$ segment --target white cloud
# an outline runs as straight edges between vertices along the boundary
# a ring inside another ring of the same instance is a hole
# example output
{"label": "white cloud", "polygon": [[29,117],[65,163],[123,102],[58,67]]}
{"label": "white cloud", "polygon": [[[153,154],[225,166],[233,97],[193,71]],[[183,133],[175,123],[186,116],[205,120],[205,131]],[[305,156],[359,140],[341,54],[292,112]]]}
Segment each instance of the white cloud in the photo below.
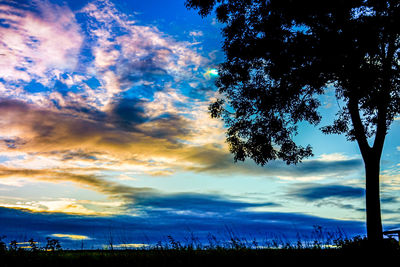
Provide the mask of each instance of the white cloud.
{"label": "white cloud", "polygon": [[201,31],[191,31],[189,34],[190,36],[195,37],[199,37],[203,36],[203,32]]}
{"label": "white cloud", "polygon": [[331,153],[329,154],[322,154],[316,158],[317,160],[324,161],[341,161],[345,160],[354,159],[342,153]]}
{"label": "white cloud", "polygon": [[[175,81],[193,80],[199,68],[204,67],[209,61],[200,55],[192,43],[178,41],[154,27],[140,25],[130,16],[119,11],[111,1],[105,0],[91,2],[78,11],[79,15],[84,15],[89,23],[78,25],[74,14],[67,6],[58,6],[45,1],[38,6],[39,14],[28,11],[22,11],[24,16],[18,16],[13,13],[17,9],[6,5],[0,5],[6,11],[0,14],[0,18],[11,21],[10,15],[15,26],[10,28],[0,28],[0,37],[8,42],[0,43],[0,52],[2,72],[0,76],[6,80],[29,82],[33,80],[51,88],[57,79],[70,88],[74,86],[80,90],[61,94],[55,91],[34,93],[26,92],[22,86],[14,83],[0,84],[0,91],[4,97],[11,97],[26,101],[43,107],[52,108],[66,107],[72,104],[79,106],[107,111],[109,106],[120,93],[135,87],[145,86],[149,88],[162,87],[165,78]],[[80,58],[86,58],[79,52],[84,40],[85,46],[90,48],[94,57],[92,62],[80,62]],[[99,80],[100,86],[89,86],[86,81],[92,78]],[[201,32],[193,32],[194,35],[201,35]]]}
{"label": "white cloud", "polygon": [[37,12],[4,4],[0,4],[1,9],[0,18],[9,27],[0,27],[0,52],[1,56],[0,65],[1,70],[0,77],[7,81],[15,81],[22,80],[28,82],[34,79],[46,85],[51,81],[51,71],[55,69],[61,70],[61,72],[74,70],[78,61],[78,57],[83,39],[79,26],[76,22],[74,13],[66,6],[60,6],[44,1],[36,3]]}
{"label": "white cloud", "polygon": [[[78,24],[74,13],[66,6],[61,6],[45,1],[37,3],[35,12],[0,3],[1,12],[0,17],[6,24],[10,23],[12,27],[0,27],[0,66],[2,70],[0,75],[7,83],[0,83],[0,91],[3,97],[9,97],[27,101],[43,107],[56,109],[73,105],[106,111],[120,93],[134,87],[145,86],[164,86],[158,79],[167,75],[170,79],[178,81],[188,77],[193,78],[195,72],[208,61],[191,46],[191,43],[178,41],[154,27],[138,25],[133,17],[119,11],[110,0],[90,2],[77,13],[86,16],[87,24]],[[47,91],[34,93],[25,91],[23,85],[33,80],[49,88]],[[51,89],[57,79],[69,88],[74,87],[79,89],[63,94]],[[86,56],[81,54],[82,43],[91,49],[94,58],[90,63],[79,61]],[[96,78],[100,85],[92,87],[87,84],[87,79]],[[24,83],[14,83],[22,80]]]}

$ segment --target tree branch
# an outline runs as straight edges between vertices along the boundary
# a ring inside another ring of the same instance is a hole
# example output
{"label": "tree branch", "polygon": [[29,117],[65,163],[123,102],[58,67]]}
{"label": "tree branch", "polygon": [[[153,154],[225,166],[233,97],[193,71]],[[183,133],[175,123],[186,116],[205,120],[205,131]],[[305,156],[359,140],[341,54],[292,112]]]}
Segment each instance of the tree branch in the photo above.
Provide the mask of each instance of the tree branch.
{"label": "tree branch", "polygon": [[396,51],[396,45],[395,43],[397,39],[390,35],[389,40],[387,52],[383,59],[383,69],[382,86],[381,91],[379,96],[378,107],[378,112],[377,131],[375,137],[374,143],[372,148],[375,153],[380,156],[382,152],[386,134],[387,134],[387,121],[388,105],[390,98],[389,92],[391,88],[391,72],[392,60]]}
{"label": "tree branch", "polygon": [[358,100],[357,100],[352,97],[349,100],[348,104],[348,108],[351,118],[354,129],[354,134],[359,146],[362,155],[364,159],[367,159],[371,148],[368,143],[366,138],[365,129],[362,123],[361,118],[359,113]]}

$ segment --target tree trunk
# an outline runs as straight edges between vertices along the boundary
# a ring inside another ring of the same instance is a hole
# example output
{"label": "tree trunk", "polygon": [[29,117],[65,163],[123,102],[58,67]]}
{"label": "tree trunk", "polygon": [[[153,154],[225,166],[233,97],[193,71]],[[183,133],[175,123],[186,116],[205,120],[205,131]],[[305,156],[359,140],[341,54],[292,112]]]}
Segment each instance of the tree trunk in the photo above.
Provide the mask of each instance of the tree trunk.
{"label": "tree trunk", "polygon": [[374,144],[372,148],[369,145],[365,134],[365,130],[359,112],[359,106],[357,98],[350,98],[349,101],[348,106],[354,129],[355,138],[357,141],[365,164],[366,182],[366,209],[367,239],[373,243],[379,243],[379,241],[383,240],[380,203],[380,183],[379,179],[380,169],[380,161],[387,128],[386,127],[386,113],[385,108],[379,108],[383,111],[378,114],[377,135],[376,133]]}
{"label": "tree trunk", "polygon": [[380,166],[380,156],[376,155],[377,153],[371,153],[365,160],[364,158],[366,177],[366,214],[367,234],[368,240],[374,242],[379,241],[383,239],[382,228],[381,216],[380,199],[380,184],[379,180]]}

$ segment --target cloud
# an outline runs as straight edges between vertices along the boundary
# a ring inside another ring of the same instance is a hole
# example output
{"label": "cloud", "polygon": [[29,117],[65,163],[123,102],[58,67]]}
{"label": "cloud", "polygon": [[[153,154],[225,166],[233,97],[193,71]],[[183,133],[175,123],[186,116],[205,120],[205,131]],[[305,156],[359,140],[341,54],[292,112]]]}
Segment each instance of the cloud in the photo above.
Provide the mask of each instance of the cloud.
{"label": "cloud", "polygon": [[[124,170],[121,165],[131,165],[132,170],[139,170],[144,168],[153,173],[169,171],[171,167],[180,168],[179,160],[185,158],[187,153],[197,150],[199,146],[189,144],[191,139],[199,142],[201,138],[195,138],[205,134],[195,128],[197,121],[187,118],[173,110],[150,117],[145,112],[147,102],[125,99],[118,103],[107,113],[94,113],[85,111],[74,114],[70,114],[57,110],[46,109],[20,101],[2,99],[0,103],[0,110],[3,115],[0,119],[0,127],[3,137],[3,153],[7,153],[8,157],[12,156],[11,151],[21,154],[25,153],[25,157],[16,159],[9,163],[16,167],[33,165],[33,161],[41,167],[44,163],[51,164],[55,167],[59,164],[70,167],[81,164],[83,160],[87,166],[120,168]],[[155,168],[154,160],[158,162],[159,169]],[[183,165],[190,163],[187,158]],[[41,164],[37,159],[43,160]],[[48,168],[52,166],[44,166]]]}
{"label": "cloud", "polygon": [[365,194],[365,189],[363,188],[341,185],[337,185],[333,184],[327,185],[313,184],[308,185],[302,185],[292,190],[291,195],[308,201],[322,200],[323,199],[329,198],[352,199],[363,198]]}
{"label": "cloud", "polygon": [[153,211],[162,210],[168,213],[170,213],[203,217],[212,214],[219,216],[224,216],[233,212],[237,212],[248,208],[261,207],[275,207],[280,205],[271,202],[263,203],[252,203],[236,201],[222,196],[206,194],[192,193],[181,193],[179,194],[150,194],[142,196],[138,196],[132,204],[132,207],[136,209],[144,209]]}
{"label": "cloud", "polygon": [[52,234],[52,236],[59,238],[65,239],[64,238],[72,240],[87,240],[91,239],[87,236],[83,235],[66,234],[65,234]]}
{"label": "cloud", "polygon": [[117,244],[113,245],[113,248],[132,249],[145,248],[149,246],[149,244],[137,243],[124,243],[122,244]]}
{"label": "cloud", "polygon": [[[209,119],[207,111],[208,102],[196,100],[191,103],[189,98],[182,93],[183,78],[202,77],[197,72],[207,61],[187,42],[180,42],[153,27],[139,25],[132,17],[119,11],[111,1],[92,1],[74,13],[66,6],[48,2],[29,1],[24,4],[1,3],[3,22],[9,26],[0,25],[0,33],[11,39],[9,43],[4,42],[2,48],[8,50],[2,54],[15,60],[14,65],[8,62],[6,67],[13,71],[10,75],[14,83],[0,81],[0,88],[5,90],[0,103],[0,110],[5,114],[0,120],[2,147],[1,151],[10,167],[37,166],[48,169],[58,166],[75,167],[83,164],[88,167],[99,166],[106,169],[113,164],[114,171],[118,167],[155,175],[168,174],[183,168],[176,163],[183,158],[186,152],[201,146],[207,147],[210,142],[223,142],[220,137],[211,137],[223,133],[216,128],[221,124]],[[25,67],[15,65],[26,61]],[[182,162],[186,165],[191,162]]]}
{"label": "cloud", "polygon": [[285,176],[285,171],[288,174],[295,176],[309,176],[313,175],[320,176],[343,176],[353,172],[357,172],[362,170],[363,163],[361,159],[356,159],[350,158],[329,160],[321,159],[310,159],[301,163],[295,166],[293,165],[286,169],[288,170],[283,170],[282,176]]}
{"label": "cloud", "polygon": [[[108,236],[112,236],[116,243],[137,243],[154,244],[158,241],[162,241],[167,235],[171,235],[177,240],[184,242],[189,236],[195,236],[204,244],[208,244],[207,238],[211,233],[221,242],[229,242],[229,235],[227,228],[237,234],[239,238],[256,238],[260,243],[265,241],[266,236],[283,235],[286,241],[295,240],[299,235],[305,238],[312,238],[311,233],[315,224],[319,225],[328,231],[336,232],[339,227],[346,235],[365,234],[365,226],[363,222],[326,219],[298,213],[258,212],[240,211],[221,214],[225,216],[215,217],[215,213],[205,214],[200,218],[198,214],[182,213],[174,213],[167,211],[152,211],[150,207],[146,216],[117,216],[99,217],[62,214],[48,214],[32,213],[22,210],[0,208],[0,226],[4,234],[11,239],[19,239],[19,233],[29,233],[29,237],[39,240],[45,236],[50,236],[57,234],[80,236],[86,236],[90,238],[85,240],[85,247],[101,248],[103,244],[108,244]],[[74,240],[64,237],[61,241],[63,248],[80,248],[83,240]],[[26,224],[27,220],[31,223]]]}
{"label": "cloud", "polygon": [[386,169],[382,171],[381,170],[380,178],[382,181],[382,188],[383,190],[388,192],[392,191],[398,191],[400,188],[400,176],[398,173],[400,169],[399,168],[400,165],[398,163],[395,167]]}
{"label": "cloud", "polygon": [[90,215],[106,215],[109,213],[104,211],[98,212],[87,208],[75,199],[65,198],[58,198],[60,199],[26,201],[22,200],[12,203],[1,203],[1,206],[11,208],[28,210],[33,212],[48,213],[57,213],[57,212],[69,214]]}
{"label": "cloud", "polygon": [[150,188],[140,188],[119,184],[115,182],[109,181],[99,175],[92,174],[93,170],[85,168],[83,169],[34,169],[10,168],[6,166],[0,165],[0,178],[8,178],[15,177],[57,183],[65,181],[70,181],[87,189],[95,190],[109,196],[110,198],[119,199],[133,199],[135,195],[141,193],[143,194],[153,192],[154,190]]}
{"label": "cloud", "polygon": [[[234,163],[223,141],[222,131],[218,123],[208,124],[209,118],[198,116],[206,113],[202,109],[190,114],[184,107],[181,111],[174,106],[166,106],[166,111],[153,112],[152,102],[134,99],[120,99],[107,113],[86,111],[69,114],[57,109],[49,110],[19,101],[2,99],[0,103],[0,111],[3,115],[0,119],[0,127],[3,137],[3,148],[7,153],[11,151],[27,153],[25,158],[10,162],[14,167],[25,166],[36,157],[35,164],[51,164],[56,168],[58,164],[72,168],[84,163],[87,167],[100,167],[104,169],[126,171],[137,171],[154,174],[188,171],[221,175],[228,173],[246,174],[261,176],[277,177],[281,179],[303,180],[342,176],[360,171],[362,164],[361,159],[329,156],[308,160],[295,166],[290,166],[278,161],[268,163],[265,167],[258,166],[250,160]],[[42,163],[38,162],[37,156],[41,156]]]}
{"label": "cloud", "polygon": [[[1,127],[4,128],[3,135],[12,134],[24,140],[30,140],[30,142],[25,143],[24,147],[29,147],[46,144],[45,143],[54,145],[53,149],[57,149],[57,146],[67,147],[79,142],[84,143],[91,140],[95,141],[96,139],[103,138],[112,139],[113,136],[117,137],[116,131],[104,124],[94,120],[78,117],[72,115],[50,110],[43,109],[31,104],[27,104],[23,102],[14,100],[2,100],[0,104],[0,110],[6,114],[1,119]],[[119,135],[123,140],[123,132]],[[105,133],[102,137],[100,133]],[[41,151],[39,149],[34,151]]]}
{"label": "cloud", "polygon": [[[192,215],[197,214],[201,216],[212,213],[217,214],[229,213],[256,207],[275,207],[280,205],[273,203],[247,203],[231,200],[228,198],[221,196],[205,194],[187,193],[173,194],[163,194],[151,188],[141,188],[124,185],[110,181],[100,175],[92,174],[93,170],[87,169],[24,169],[20,168],[16,169],[0,165],[0,179],[6,179],[15,178],[58,183],[68,181],[73,183],[83,188],[97,191],[107,196],[112,199],[121,201],[118,209],[114,209],[114,213],[124,214],[131,211],[148,213],[148,212],[158,210],[182,214],[187,213]],[[16,204],[3,205],[3,206],[27,209],[37,212],[62,212],[74,214],[85,214],[96,215],[107,214],[110,212],[98,212],[92,209],[87,209],[85,204],[100,205],[91,201],[87,203],[73,199],[59,199],[59,200],[19,202]]]}
{"label": "cloud", "polygon": [[203,32],[201,31],[193,31],[189,32],[189,35],[193,37],[199,37],[203,36]]}
{"label": "cloud", "polygon": [[231,173],[245,173],[255,175],[273,176],[286,180],[319,180],[331,177],[341,177],[361,170],[363,160],[350,158],[332,158],[328,160],[325,158],[319,158],[306,160],[296,165],[288,165],[280,161],[272,161],[268,163],[263,167],[257,166],[251,159],[241,162],[233,163],[233,157],[224,150],[219,147],[207,146],[203,146],[188,152],[186,160],[193,162],[194,164],[186,168],[189,170],[199,172],[211,172],[216,174]]}
{"label": "cloud", "polygon": [[6,81],[16,81],[20,80],[28,82],[34,79],[46,85],[55,77],[57,72],[70,71],[74,70],[78,62],[78,57],[83,40],[80,28],[76,21],[75,16],[68,6],[61,6],[53,4],[47,1],[31,1],[27,4],[23,2],[3,2],[0,5],[0,19],[2,22],[0,25],[0,51],[1,57],[0,64],[1,70],[0,77]]}
{"label": "cloud", "polygon": [[381,197],[381,203],[388,204],[397,204],[399,200],[399,197],[391,196],[385,195],[387,194],[382,194]]}
{"label": "cloud", "polygon": [[109,115],[114,123],[115,124],[123,129],[131,130],[129,129],[135,129],[137,125],[143,123],[148,119],[144,109],[145,101],[138,99],[133,99],[123,98],[117,101],[116,101],[114,105],[110,108]]}
{"label": "cloud", "polygon": [[[2,73],[5,83],[0,81],[0,88],[4,97],[23,99],[44,107],[55,106],[65,108],[78,107],[103,111],[107,110],[109,104],[115,103],[115,98],[120,98],[122,93],[131,91],[139,98],[151,98],[154,92],[163,89],[166,82],[176,82],[183,79],[193,79],[198,69],[208,62],[187,42],[178,41],[154,27],[140,25],[129,16],[119,11],[111,1],[93,1],[74,13],[66,6],[54,4],[47,1],[29,1],[24,9],[22,3],[14,5],[8,3],[0,4],[3,11],[0,15],[3,22],[0,27],[0,35],[2,39],[0,46]],[[96,86],[91,82],[95,80]]]}
{"label": "cloud", "polygon": [[[172,146],[178,138],[182,138],[190,130],[187,126],[190,122],[177,114],[164,114],[155,118],[145,118],[140,102],[125,100],[117,106],[108,114],[78,116],[53,110],[49,110],[19,101],[2,99],[0,103],[0,110],[4,115],[0,120],[0,126],[3,136],[3,141],[9,149],[18,147],[20,151],[33,152],[50,152],[46,149],[51,145],[51,151],[64,151],[69,150],[90,153],[90,149],[97,151],[101,150],[106,153],[129,151],[131,147],[132,154],[149,151],[149,155],[157,149],[161,154],[163,149],[170,151],[166,146]],[[157,147],[152,146],[155,142],[159,143]],[[143,149],[144,145],[148,149]]]}
{"label": "cloud", "polygon": [[[33,70],[8,64],[14,70],[28,75],[24,82],[0,83],[0,88],[4,89],[4,99],[0,100],[0,110],[6,114],[0,121],[2,133],[2,155],[8,155],[8,163],[16,167],[26,164],[48,164],[67,166],[82,164],[92,165],[119,163],[114,168],[123,165],[142,170],[150,174],[171,174],[171,165],[165,164],[176,151],[176,161],[189,149],[186,144],[193,143],[204,145],[209,142],[212,129],[199,125],[200,113],[206,114],[206,103],[194,102],[192,107],[188,104],[189,99],[180,92],[182,84],[176,83],[184,77],[192,79],[199,67],[208,62],[187,42],[179,42],[154,27],[138,25],[133,18],[119,11],[111,1],[91,1],[75,14],[68,7],[47,2],[27,2],[26,6],[2,4],[4,21],[14,23],[12,27],[0,27],[1,32],[8,36],[14,36],[20,43],[20,50],[6,53],[7,57],[18,56],[15,62],[22,62],[32,54],[38,56],[36,61],[30,59]],[[70,40],[63,46],[57,45],[64,37],[75,41],[73,47]],[[24,43],[29,36],[35,37],[34,46]],[[31,19],[38,26],[35,30],[28,28]],[[43,52],[57,53],[57,57],[51,57]],[[154,159],[159,159],[158,168],[154,168]],[[199,103],[203,109],[194,111]],[[18,80],[16,73],[10,76]],[[56,36],[60,33],[61,38],[49,38]],[[202,117],[201,123],[208,122]],[[41,27],[44,32],[37,32]]]}
{"label": "cloud", "polygon": [[184,78],[192,78],[199,68],[208,61],[194,50],[189,42],[179,42],[154,27],[138,25],[132,17],[121,12],[109,1],[92,1],[78,12],[88,18],[87,29],[91,49],[94,59],[91,71],[100,77],[101,87],[104,91],[99,98],[102,105],[106,106],[114,96],[135,87],[136,94],[141,86],[144,86],[143,94],[149,94],[148,90],[155,90],[163,87],[164,81],[178,81]]}

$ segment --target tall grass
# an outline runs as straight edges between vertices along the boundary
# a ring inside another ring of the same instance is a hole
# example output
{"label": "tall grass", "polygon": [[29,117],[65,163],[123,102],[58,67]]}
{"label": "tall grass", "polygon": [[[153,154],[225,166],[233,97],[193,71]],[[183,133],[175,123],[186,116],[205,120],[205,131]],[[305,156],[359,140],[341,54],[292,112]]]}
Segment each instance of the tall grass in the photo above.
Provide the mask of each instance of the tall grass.
{"label": "tall grass", "polygon": [[[201,239],[191,231],[180,240],[170,235],[167,236],[156,242],[152,243],[148,241],[134,246],[128,242],[128,238],[121,239],[124,243],[115,243],[115,239],[110,231],[107,236],[106,241],[101,250],[107,251],[122,250],[153,250],[158,251],[173,250],[180,251],[203,250],[230,250],[234,251],[245,250],[261,250],[265,249],[296,250],[301,250],[310,249],[314,250],[354,248],[363,246],[367,241],[366,236],[356,236],[349,238],[347,234],[339,228],[334,231],[329,231],[320,225],[315,225],[309,235],[297,233],[296,238],[288,238],[284,233],[266,233],[262,239],[250,236],[244,237],[237,234],[232,228],[226,227],[225,232],[223,236],[217,236],[209,232],[206,237]],[[61,242],[57,239],[46,237],[44,242],[35,241],[32,237],[28,240],[14,240],[6,241],[6,236],[0,236],[0,252],[9,252],[24,251],[35,252],[42,251],[53,252],[63,250]],[[391,245],[393,248],[400,249],[397,241],[393,239],[388,239],[384,242]],[[77,251],[85,251],[83,241],[79,249],[71,249]]]}
{"label": "tall grass", "polygon": [[252,237],[240,237],[232,231],[227,231],[222,239],[212,234],[208,234],[204,243],[192,233],[180,240],[168,235],[160,241],[140,247],[133,248],[128,246],[124,247],[113,243],[114,238],[109,238],[107,246],[103,249],[91,250],[63,250],[59,241],[48,237],[45,242],[38,242],[32,239],[21,242],[14,240],[7,242],[5,236],[0,239],[0,267],[28,267],[32,266],[49,267],[72,267],[107,266],[118,267],[122,266],[147,267],[151,266],[164,267],[171,266],[175,267],[234,266],[299,266],[303,265],[312,266],[338,265],[351,266],[358,266],[368,264],[379,259],[380,266],[387,266],[400,260],[400,253],[398,242],[394,240],[387,240],[387,246],[372,250],[365,245],[366,239],[360,236],[349,238],[341,231],[328,232],[323,228],[316,226],[309,236],[299,234],[295,240],[289,239],[283,234],[271,234],[266,236],[264,240],[258,240]]}

